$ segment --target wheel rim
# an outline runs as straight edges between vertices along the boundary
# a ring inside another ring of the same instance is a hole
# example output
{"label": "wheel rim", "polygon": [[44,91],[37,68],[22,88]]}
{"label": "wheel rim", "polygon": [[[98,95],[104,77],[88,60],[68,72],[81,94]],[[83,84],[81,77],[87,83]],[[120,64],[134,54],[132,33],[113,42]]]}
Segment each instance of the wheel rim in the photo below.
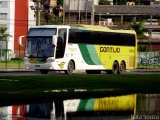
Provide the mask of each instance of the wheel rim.
{"label": "wheel rim", "polygon": [[120,66],[120,71],[123,72],[125,68],[123,61]]}
{"label": "wheel rim", "polygon": [[116,71],[117,71],[117,67],[118,69],[116,62],[113,67],[113,70]]}
{"label": "wheel rim", "polygon": [[116,74],[118,73],[118,66],[117,62],[114,62],[113,67],[113,73]]}
{"label": "wheel rim", "polygon": [[74,69],[74,65],[72,61],[70,61],[68,65],[68,73],[71,74],[72,73]]}

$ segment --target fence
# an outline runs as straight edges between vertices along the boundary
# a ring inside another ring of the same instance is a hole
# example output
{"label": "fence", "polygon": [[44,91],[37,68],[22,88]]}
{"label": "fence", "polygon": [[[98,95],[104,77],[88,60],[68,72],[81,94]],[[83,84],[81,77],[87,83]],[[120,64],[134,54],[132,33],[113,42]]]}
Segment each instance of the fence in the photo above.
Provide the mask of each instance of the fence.
{"label": "fence", "polygon": [[24,65],[24,61],[20,58],[21,59],[17,58],[14,58],[10,60],[5,61],[7,60],[3,61],[0,61],[0,70],[7,69],[24,69],[25,68]]}
{"label": "fence", "polygon": [[20,50],[15,51],[15,54],[14,54],[8,50],[6,52],[6,49],[0,58],[0,68],[1,70],[6,69],[24,69],[25,68],[23,59],[24,57],[24,51],[18,51]]}
{"label": "fence", "polygon": [[[157,52],[139,52],[137,58],[137,62],[138,60],[137,66],[138,68],[151,69],[160,69],[160,51],[155,51]],[[4,61],[0,61],[0,69],[22,69],[26,68],[24,66],[24,62],[22,56],[20,57],[22,58],[14,58],[10,60]]]}

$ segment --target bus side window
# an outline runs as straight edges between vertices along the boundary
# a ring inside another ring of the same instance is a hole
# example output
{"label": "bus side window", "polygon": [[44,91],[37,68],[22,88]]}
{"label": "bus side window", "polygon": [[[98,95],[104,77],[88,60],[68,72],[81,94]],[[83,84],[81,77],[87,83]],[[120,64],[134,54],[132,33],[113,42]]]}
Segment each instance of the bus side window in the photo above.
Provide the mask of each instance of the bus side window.
{"label": "bus side window", "polygon": [[69,43],[77,43],[77,40],[75,36],[76,33],[74,32],[70,32],[69,35]]}

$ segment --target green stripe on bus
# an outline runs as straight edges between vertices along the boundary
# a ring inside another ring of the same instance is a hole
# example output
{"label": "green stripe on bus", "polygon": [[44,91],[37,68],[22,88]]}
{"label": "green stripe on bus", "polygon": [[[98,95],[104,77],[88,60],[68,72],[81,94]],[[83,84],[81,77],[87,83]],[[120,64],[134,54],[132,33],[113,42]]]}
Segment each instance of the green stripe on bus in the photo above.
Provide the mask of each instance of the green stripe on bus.
{"label": "green stripe on bus", "polygon": [[85,62],[90,65],[95,65],[95,64],[92,60],[90,56],[90,54],[86,45],[87,44],[78,44],[82,55]]}
{"label": "green stripe on bus", "polygon": [[77,109],[77,111],[93,111],[94,110],[93,107],[94,109],[95,98],[91,98],[93,99],[81,99]]}
{"label": "green stripe on bus", "polygon": [[85,111],[85,107],[87,103],[88,99],[83,99],[85,100],[80,100],[79,107],[78,105],[77,111]]}
{"label": "green stripe on bus", "polygon": [[98,65],[102,64],[101,63],[99,59],[99,56],[98,56],[94,45],[86,45],[88,49],[90,57],[92,60],[94,64]]}

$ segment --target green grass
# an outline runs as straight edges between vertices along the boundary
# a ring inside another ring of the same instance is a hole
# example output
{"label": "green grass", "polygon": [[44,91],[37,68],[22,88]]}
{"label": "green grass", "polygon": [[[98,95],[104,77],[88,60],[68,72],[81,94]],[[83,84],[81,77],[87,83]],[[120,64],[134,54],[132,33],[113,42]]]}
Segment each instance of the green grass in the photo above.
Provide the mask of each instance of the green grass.
{"label": "green grass", "polygon": [[[129,94],[140,93],[160,93],[160,75],[158,74],[144,74],[146,75],[141,74],[135,75],[136,74],[109,75],[105,74],[99,75],[90,75],[74,74],[69,76],[67,75],[61,74],[63,75],[41,75],[15,76],[17,75],[9,76],[4,76],[0,75],[0,105],[6,105],[11,104],[30,103],[39,101],[52,101],[56,99],[60,99],[81,98],[88,98],[99,97]],[[79,89],[88,90],[86,91],[77,91],[76,93],[75,89]],[[58,92],[59,91],[54,92],[51,90],[61,90]]]}
{"label": "green grass", "polygon": [[18,69],[21,68],[19,69],[25,68],[24,63],[24,61],[20,61],[20,62],[17,60],[12,60],[10,61],[6,61],[8,62],[2,61],[0,63],[0,69]]}

